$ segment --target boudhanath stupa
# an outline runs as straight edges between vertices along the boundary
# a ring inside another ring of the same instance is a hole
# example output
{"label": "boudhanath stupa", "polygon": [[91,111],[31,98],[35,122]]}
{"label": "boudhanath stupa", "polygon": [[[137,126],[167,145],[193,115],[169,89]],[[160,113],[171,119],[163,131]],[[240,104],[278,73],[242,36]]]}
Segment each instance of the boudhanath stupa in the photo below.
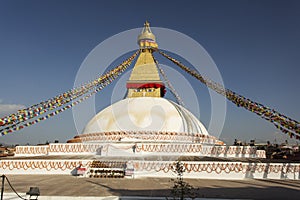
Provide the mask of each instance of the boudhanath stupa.
{"label": "boudhanath stupa", "polygon": [[[65,143],[52,143],[40,146],[17,146],[14,157],[0,161],[0,169],[6,174],[66,174],[73,175],[80,174],[85,177],[96,178],[112,178],[174,177],[174,173],[171,169],[174,163],[179,159],[185,167],[184,177],[190,178],[230,179],[263,178],[282,179],[280,178],[299,179],[299,169],[297,164],[291,164],[287,165],[283,163],[268,163],[263,161],[266,157],[266,151],[258,150],[253,146],[228,146],[223,142],[210,134],[198,118],[191,112],[183,106],[164,97],[166,91],[166,87],[160,76],[157,64],[152,54],[158,47],[155,36],[151,31],[149,24],[147,21],[138,38],[139,54],[129,78],[126,83],[127,97],[105,108],[95,115],[87,124],[82,133]],[[284,176],[281,175],[284,170]]]}

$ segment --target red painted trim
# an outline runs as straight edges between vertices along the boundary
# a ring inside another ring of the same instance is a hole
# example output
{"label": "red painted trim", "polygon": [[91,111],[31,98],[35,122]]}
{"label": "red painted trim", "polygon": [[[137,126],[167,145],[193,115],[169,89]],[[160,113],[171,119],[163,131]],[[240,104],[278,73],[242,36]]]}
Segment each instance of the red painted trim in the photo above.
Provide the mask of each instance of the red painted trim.
{"label": "red painted trim", "polygon": [[128,88],[160,88],[164,89],[165,87],[163,83],[127,83],[126,86]]}

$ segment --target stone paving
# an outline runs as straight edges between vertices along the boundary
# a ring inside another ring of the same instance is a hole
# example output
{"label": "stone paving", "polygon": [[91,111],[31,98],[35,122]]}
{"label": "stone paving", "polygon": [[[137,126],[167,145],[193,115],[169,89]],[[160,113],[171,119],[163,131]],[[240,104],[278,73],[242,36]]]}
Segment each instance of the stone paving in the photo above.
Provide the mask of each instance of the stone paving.
{"label": "stone paving", "polygon": [[[161,178],[133,179],[112,179],[90,178],[85,178],[67,175],[6,175],[18,193],[25,194],[31,186],[36,186],[40,188],[41,196],[84,196],[88,197],[121,196],[130,196],[165,197],[170,196],[170,189],[172,185],[171,179]],[[239,180],[216,180],[194,179],[185,179],[186,182],[190,183],[193,187],[198,188],[197,193],[197,197],[204,198],[237,199],[299,199],[300,195],[300,181],[290,180],[255,180],[251,179]],[[5,182],[5,192],[8,193],[13,192]]]}

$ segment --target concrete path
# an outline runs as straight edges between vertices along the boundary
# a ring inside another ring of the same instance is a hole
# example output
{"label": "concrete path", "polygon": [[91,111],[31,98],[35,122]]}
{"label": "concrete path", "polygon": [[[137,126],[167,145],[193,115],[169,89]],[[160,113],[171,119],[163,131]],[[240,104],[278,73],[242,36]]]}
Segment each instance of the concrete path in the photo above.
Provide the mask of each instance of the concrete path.
{"label": "concrete path", "polygon": [[[6,175],[17,192],[23,195],[29,190],[29,187],[35,186],[39,187],[41,194],[40,198],[48,196],[59,196],[72,197],[90,197],[89,199],[93,199],[92,197],[112,197],[110,198],[121,197],[139,196],[148,197],[163,197],[171,196],[170,189],[173,184],[170,179],[160,178],[134,179],[109,179],[83,178],[66,175]],[[290,180],[255,180],[251,179],[243,180],[215,180],[193,179],[186,179],[184,180],[195,188],[199,188],[196,192],[198,198],[236,199],[300,199],[300,181]],[[5,186],[5,193],[13,193],[6,181]]]}

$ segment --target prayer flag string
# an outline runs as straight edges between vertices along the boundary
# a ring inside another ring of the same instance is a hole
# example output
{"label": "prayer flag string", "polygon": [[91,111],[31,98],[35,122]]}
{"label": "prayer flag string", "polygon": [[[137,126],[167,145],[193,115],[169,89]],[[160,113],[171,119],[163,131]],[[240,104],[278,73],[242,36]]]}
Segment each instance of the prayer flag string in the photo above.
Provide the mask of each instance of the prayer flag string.
{"label": "prayer flag string", "polygon": [[220,94],[224,96],[238,107],[242,107],[258,115],[262,118],[274,124],[274,126],[280,130],[284,133],[289,135],[291,138],[295,138],[300,140],[300,124],[299,122],[288,117],[274,110],[259,103],[253,101],[228,89],[225,88],[220,84],[213,81],[208,78],[203,76],[194,70],[190,69],[177,60],[168,55],[164,51],[159,50],[160,54],[168,59],[185,71],[197,79],[211,89]]}
{"label": "prayer flag string", "polygon": [[184,103],[179,95],[176,91],[172,84],[171,83],[168,79],[167,76],[164,71],[159,65],[158,61],[154,58],[153,53],[152,56],[160,73],[163,77],[165,81],[165,82],[173,95],[175,98],[178,104],[184,107],[185,106]]}
{"label": "prayer flag string", "polygon": [[[7,117],[1,118],[0,121],[5,128],[0,129],[0,133],[3,135],[19,130],[32,125],[49,118],[58,114],[82,102],[101,90],[112,82],[128,68],[136,56],[138,55],[139,51],[136,51],[132,56],[127,59],[115,68],[109,71],[95,80],[88,83],[80,87],[81,89],[78,90],[70,96],[68,96],[67,92],[57,96],[58,97],[62,96],[66,96],[66,98],[62,98],[59,102],[54,103],[46,101],[44,103],[40,103],[25,109],[24,113],[21,114],[20,111]],[[46,115],[28,122],[28,120],[44,114]],[[33,109],[36,105],[40,105],[38,108]],[[80,96],[81,98],[77,100],[72,102],[72,100],[79,98]],[[46,112],[50,111],[55,110],[47,114]]]}

